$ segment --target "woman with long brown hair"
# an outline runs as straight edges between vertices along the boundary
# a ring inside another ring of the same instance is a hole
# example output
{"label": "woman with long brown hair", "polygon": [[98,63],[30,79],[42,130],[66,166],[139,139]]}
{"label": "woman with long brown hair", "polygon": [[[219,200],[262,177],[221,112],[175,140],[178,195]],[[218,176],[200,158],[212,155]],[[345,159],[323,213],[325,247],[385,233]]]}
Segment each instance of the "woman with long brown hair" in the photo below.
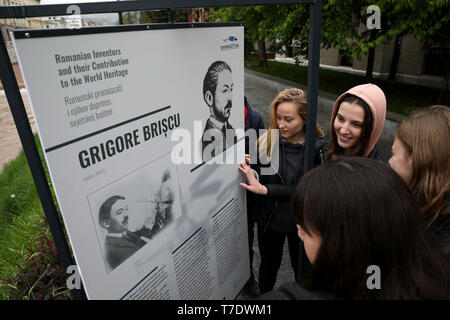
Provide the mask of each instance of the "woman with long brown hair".
{"label": "woman with long brown hair", "polygon": [[450,109],[445,106],[433,106],[415,113],[404,120],[397,127],[392,152],[392,156],[389,161],[390,166],[399,174],[408,185],[418,204],[428,226],[439,237],[443,249],[450,262]]}

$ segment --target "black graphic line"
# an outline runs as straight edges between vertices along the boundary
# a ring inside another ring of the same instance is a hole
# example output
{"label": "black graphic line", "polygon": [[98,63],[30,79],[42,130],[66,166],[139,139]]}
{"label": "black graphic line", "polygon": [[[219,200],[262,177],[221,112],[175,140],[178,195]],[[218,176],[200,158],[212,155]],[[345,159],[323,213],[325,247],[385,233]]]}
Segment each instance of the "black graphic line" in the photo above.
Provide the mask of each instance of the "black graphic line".
{"label": "black graphic line", "polygon": [[172,107],[170,105],[165,107],[164,107],[139,116],[122,122],[103,129],[94,132],[80,137],[60,144],[46,149],[45,148],[45,152],[48,153],[55,150],[66,146],[71,144],[91,137],[107,131],[121,126],[129,123],[143,118],[163,111],[168,109]]}
{"label": "black graphic line", "polygon": [[200,231],[203,228],[201,227],[199,228],[189,237],[180,245],[171,253],[173,254],[180,248],[188,241]]}

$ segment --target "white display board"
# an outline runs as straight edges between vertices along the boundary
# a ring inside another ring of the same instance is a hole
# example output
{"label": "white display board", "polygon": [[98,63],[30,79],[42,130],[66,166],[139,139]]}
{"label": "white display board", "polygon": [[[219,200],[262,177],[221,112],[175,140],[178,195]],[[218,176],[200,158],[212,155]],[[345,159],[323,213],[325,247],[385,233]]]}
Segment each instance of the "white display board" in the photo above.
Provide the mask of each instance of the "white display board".
{"label": "white display board", "polygon": [[[249,277],[249,268],[245,192],[239,185],[242,179],[237,166],[244,158],[244,139],[238,139],[221,154],[203,164],[200,149],[203,130],[211,111],[204,97],[203,84],[208,68],[218,60],[229,66],[232,80],[232,107],[227,121],[236,131],[244,132],[244,109],[243,27],[234,25],[203,27],[168,25],[154,30],[139,30],[121,27],[82,30],[15,32],[15,45],[54,188],[88,299],[234,299]],[[219,164],[216,158],[225,155],[229,164]]]}

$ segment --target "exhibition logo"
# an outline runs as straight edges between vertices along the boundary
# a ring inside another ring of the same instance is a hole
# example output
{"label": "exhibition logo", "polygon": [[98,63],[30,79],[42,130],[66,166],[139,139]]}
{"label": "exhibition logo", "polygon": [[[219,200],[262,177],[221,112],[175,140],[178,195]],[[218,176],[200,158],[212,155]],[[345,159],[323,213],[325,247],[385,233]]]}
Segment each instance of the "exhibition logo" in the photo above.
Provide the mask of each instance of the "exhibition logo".
{"label": "exhibition logo", "polygon": [[221,45],[220,48],[223,52],[223,50],[239,49],[238,38],[234,36],[230,36],[224,39],[223,40]]}

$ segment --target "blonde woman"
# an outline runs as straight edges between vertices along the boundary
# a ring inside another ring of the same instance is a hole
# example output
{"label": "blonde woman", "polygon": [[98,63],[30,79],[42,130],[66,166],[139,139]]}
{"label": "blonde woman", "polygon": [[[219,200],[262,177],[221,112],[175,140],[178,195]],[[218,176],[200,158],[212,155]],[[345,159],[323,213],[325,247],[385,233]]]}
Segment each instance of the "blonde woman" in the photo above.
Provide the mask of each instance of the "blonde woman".
{"label": "blonde woman", "polygon": [[[258,139],[257,146],[260,156],[269,161],[263,161],[266,165],[259,164],[254,167],[259,174],[259,181],[252,170],[246,163],[241,164],[240,169],[246,176],[247,183],[241,183],[242,187],[257,195],[256,201],[257,205],[254,212],[255,218],[258,224],[258,241],[261,258],[261,263],[259,271],[259,280],[260,294],[273,289],[281,262],[283,253],[283,245],[287,236],[291,263],[296,279],[303,273],[299,268],[299,264],[307,263],[306,254],[302,254],[305,258],[299,262],[299,253],[304,252],[303,245],[297,236],[295,222],[290,211],[289,202],[290,196],[297,182],[303,174],[305,150],[305,129],[307,109],[307,96],[303,90],[292,88],[286,89],[279,93],[270,106],[270,129]],[[324,150],[325,143],[323,130],[316,123],[316,131],[318,138],[315,143],[316,151],[315,159],[316,164],[320,163],[320,157],[319,150]],[[262,169],[270,169],[270,175]]]}
{"label": "blonde woman", "polygon": [[450,262],[450,108],[445,106],[433,106],[427,109],[420,111],[410,116],[399,124],[396,129],[396,133],[392,150],[392,156],[389,161],[390,166],[400,175],[409,187],[413,194],[429,227],[439,238],[444,251]]}

